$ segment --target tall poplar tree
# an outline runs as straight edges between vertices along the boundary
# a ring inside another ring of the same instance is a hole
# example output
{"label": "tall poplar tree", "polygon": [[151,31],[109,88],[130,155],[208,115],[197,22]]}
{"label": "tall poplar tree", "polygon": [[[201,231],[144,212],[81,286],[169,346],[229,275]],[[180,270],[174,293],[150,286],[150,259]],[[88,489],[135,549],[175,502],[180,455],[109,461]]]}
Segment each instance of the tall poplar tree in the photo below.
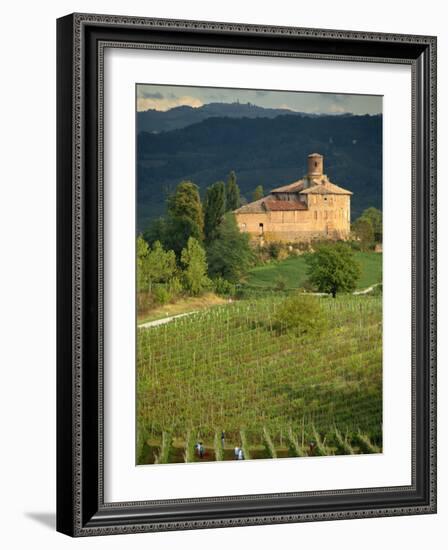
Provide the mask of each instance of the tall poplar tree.
{"label": "tall poplar tree", "polygon": [[184,286],[190,295],[198,295],[205,291],[210,285],[210,281],[207,275],[207,270],[206,253],[198,241],[190,236],[185,247],[181,253],[181,262],[184,268],[183,272]]}
{"label": "tall poplar tree", "polygon": [[205,240],[210,243],[216,236],[217,229],[225,212],[226,192],[224,182],[220,181],[207,188],[204,203],[204,228]]}
{"label": "tall poplar tree", "polygon": [[240,190],[236,182],[236,175],[234,171],[231,171],[228,180],[226,188],[226,211],[231,211],[235,210],[241,206],[240,197]]}
{"label": "tall poplar tree", "polygon": [[264,192],[263,187],[262,185],[258,185],[255,189],[253,193],[253,201],[256,201],[260,199],[264,196]]}

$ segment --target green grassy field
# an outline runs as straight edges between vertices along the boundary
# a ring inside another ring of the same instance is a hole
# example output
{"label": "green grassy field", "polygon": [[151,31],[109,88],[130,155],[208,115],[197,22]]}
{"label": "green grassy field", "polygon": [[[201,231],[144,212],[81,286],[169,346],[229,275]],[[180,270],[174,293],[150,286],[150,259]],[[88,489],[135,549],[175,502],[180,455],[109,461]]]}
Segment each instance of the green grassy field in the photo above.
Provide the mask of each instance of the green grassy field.
{"label": "green grassy field", "polygon": [[[382,446],[382,318],[381,297],[365,296],[342,296],[335,298],[317,298],[328,320],[328,326],[323,333],[313,337],[298,336],[291,332],[278,333],[273,326],[273,317],[282,297],[273,295],[259,300],[237,302],[202,311],[161,326],[139,330],[137,344],[137,462],[141,464],[157,462],[181,462],[198,460],[193,451],[194,442],[203,440],[206,451],[205,460],[232,460],[234,445],[242,445],[247,458],[343,454],[380,451]],[[227,433],[223,448],[220,439],[221,429]]]}
{"label": "green grassy field", "polygon": [[[285,282],[285,289],[292,289],[299,288],[306,282],[306,265],[304,256],[294,256],[282,261],[274,261],[266,265],[260,266],[255,268],[250,271],[247,281],[247,285],[251,287],[262,288],[274,288],[279,277],[283,278]],[[357,284],[357,289],[364,289],[374,284],[382,281],[382,254],[370,252],[356,252],[355,257],[361,266],[361,276]]]}

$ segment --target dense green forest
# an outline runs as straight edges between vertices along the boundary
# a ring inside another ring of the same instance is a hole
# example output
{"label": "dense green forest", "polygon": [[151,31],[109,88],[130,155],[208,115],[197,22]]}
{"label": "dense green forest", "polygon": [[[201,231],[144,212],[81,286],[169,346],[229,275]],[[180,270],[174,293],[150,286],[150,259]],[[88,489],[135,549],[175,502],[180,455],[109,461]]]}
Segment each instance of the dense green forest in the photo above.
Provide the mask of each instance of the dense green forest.
{"label": "dense green forest", "polygon": [[212,117],[186,127],[160,133],[139,132],[137,144],[138,231],[144,231],[151,220],[164,214],[167,197],[181,180],[191,180],[197,184],[202,197],[207,187],[213,182],[225,179],[231,169],[236,172],[243,200],[251,201],[255,188],[261,184],[266,192],[275,187],[297,180],[306,173],[306,158],[310,152],[319,152],[325,156],[324,172],[337,184],[353,191],[352,204],[352,219],[356,219],[367,206],[381,208],[382,198],[381,188],[382,176],[382,116],[357,116],[351,115],[310,117],[297,115],[280,115],[274,118],[246,118]]}

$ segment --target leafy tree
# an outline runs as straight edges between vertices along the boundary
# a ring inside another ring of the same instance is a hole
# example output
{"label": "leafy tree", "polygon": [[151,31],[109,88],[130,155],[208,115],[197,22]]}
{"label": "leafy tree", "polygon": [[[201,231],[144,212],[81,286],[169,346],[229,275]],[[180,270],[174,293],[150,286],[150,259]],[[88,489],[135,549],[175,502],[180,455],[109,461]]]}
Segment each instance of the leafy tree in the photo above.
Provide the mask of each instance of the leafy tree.
{"label": "leafy tree", "polygon": [[297,335],[314,334],[323,330],[326,325],[326,319],[320,306],[319,301],[316,297],[297,292],[283,300],[278,307],[275,313],[274,320],[274,325],[278,333],[282,333],[289,331],[296,333]]}
{"label": "leafy tree", "polygon": [[353,223],[351,229],[354,234],[359,240],[361,249],[363,250],[367,250],[373,246],[374,242],[374,231],[371,220],[367,218],[360,217]]}
{"label": "leafy tree", "polygon": [[176,261],[174,252],[171,250],[165,251],[159,241],[155,241],[151,249],[141,235],[137,236],[137,288],[139,292],[152,291],[152,288],[155,283],[169,283],[176,273]]}
{"label": "leafy tree", "polygon": [[231,171],[228,180],[226,188],[226,211],[231,211],[235,210],[240,207],[241,203],[240,198],[240,190],[236,182],[236,175],[234,171]]}
{"label": "leafy tree", "polygon": [[157,241],[162,242],[160,243],[165,244],[167,235],[167,222],[165,218],[159,217],[151,222],[143,234],[143,237],[148,244],[151,245]]}
{"label": "leafy tree", "polygon": [[258,185],[254,190],[252,200],[255,201],[259,200],[259,199],[263,198],[264,194],[263,186],[262,185]]}
{"label": "leafy tree", "polygon": [[173,250],[178,258],[185,247],[190,236],[202,242],[204,238],[204,215],[198,187],[193,183],[189,181],[181,181],[172,194],[168,196],[167,203],[167,217],[154,220],[149,226],[144,235],[145,239],[150,245],[159,240],[165,249]]}
{"label": "leafy tree", "polygon": [[205,238],[207,242],[211,242],[216,236],[216,232],[219,225],[225,212],[226,191],[224,182],[218,182],[207,188],[205,197],[204,208],[204,228]]}
{"label": "leafy tree", "polygon": [[146,291],[148,287],[147,266],[147,261],[149,252],[149,248],[147,243],[140,234],[136,242],[136,258],[137,280],[137,291],[140,292]]}
{"label": "leafy tree", "polygon": [[190,219],[196,223],[201,233],[203,230],[204,222],[202,206],[199,193],[199,189],[197,185],[190,181],[183,181],[176,186],[176,190],[168,198],[168,215],[172,217],[181,218],[185,217]]}
{"label": "leafy tree", "polygon": [[382,212],[378,209],[374,207],[370,207],[363,211],[360,219],[365,219],[370,221],[373,229],[374,237],[375,242],[382,242]]}
{"label": "leafy tree", "polygon": [[343,243],[337,243],[335,244],[323,244],[319,245],[314,253],[308,254],[305,257],[308,268],[307,272],[309,280],[321,292],[329,292],[335,299],[337,292],[350,292],[354,290],[361,273],[360,264],[355,260],[353,252],[347,244]]}
{"label": "leafy tree", "polygon": [[203,217],[202,204],[200,199],[198,187],[191,182],[184,181],[179,184],[174,192],[168,197],[167,204],[167,218],[160,217],[152,221],[152,222],[144,233],[145,240],[151,245],[158,241],[162,244],[165,249],[173,250],[178,258],[180,258],[181,250],[185,247],[190,236],[194,237],[199,241],[203,240],[204,221]]}
{"label": "leafy tree", "polygon": [[197,224],[191,219],[187,217],[175,217],[167,219],[167,231],[164,243],[165,247],[174,251],[178,260],[180,260],[182,250],[187,246],[188,239],[192,237],[199,242],[203,242],[203,233],[199,231]]}
{"label": "leafy tree", "polygon": [[209,287],[211,283],[210,279],[207,276],[207,270],[206,253],[198,241],[191,236],[188,240],[187,245],[182,251],[181,256],[181,262],[184,267],[183,275],[185,289],[192,295],[198,295]]}
{"label": "leafy tree", "polygon": [[153,283],[169,283],[176,273],[176,260],[174,252],[173,250],[164,251],[162,244],[157,240],[149,251],[146,262],[147,277],[149,284],[149,291]]}
{"label": "leafy tree", "polygon": [[217,235],[215,240],[211,242],[207,248],[207,258],[209,269],[209,275],[213,278],[220,276],[229,281],[235,283],[245,276],[247,272],[254,260],[254,254],[249,243],[249,234],[240,232],[234,214],[229,211],[224,217],[220,225],[217,230]]}

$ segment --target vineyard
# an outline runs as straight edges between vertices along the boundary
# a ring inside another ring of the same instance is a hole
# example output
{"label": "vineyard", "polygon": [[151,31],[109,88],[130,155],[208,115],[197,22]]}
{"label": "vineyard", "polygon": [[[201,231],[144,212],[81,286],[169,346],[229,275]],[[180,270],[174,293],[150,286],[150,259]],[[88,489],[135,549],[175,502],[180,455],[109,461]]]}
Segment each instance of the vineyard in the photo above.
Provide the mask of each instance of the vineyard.
{"label": "vineyard", "polygon": [[[343,296],[336,298],[318,298],[328,323],[320,334],[312,336],[279,329],[274,322],[276,310],[284,297],[273,294],[256,300],[243,300],[211,308],[156,327],[138,330],[137,343],[137,464],[234,459],[234,446],[243,447],[245,459],[382,452],[382,299],[375,296]],[[195,454],[194,446],[200,440],[206,450],[203,459]]]}

